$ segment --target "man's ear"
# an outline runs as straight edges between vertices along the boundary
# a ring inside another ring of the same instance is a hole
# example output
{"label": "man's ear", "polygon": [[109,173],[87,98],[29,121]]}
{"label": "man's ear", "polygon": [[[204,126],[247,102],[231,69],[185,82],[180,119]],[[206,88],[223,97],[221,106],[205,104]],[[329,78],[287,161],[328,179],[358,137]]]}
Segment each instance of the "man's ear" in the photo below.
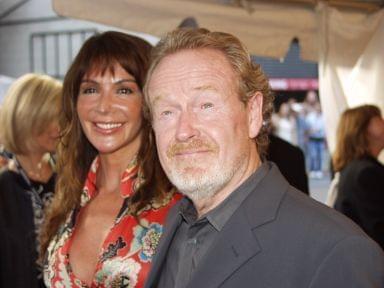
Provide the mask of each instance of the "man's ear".
{"label": "man's ear", "polygon": [[254,138],[258,135],[263,123],[262,111],[263,99],[263,95],[262,93],[258,91],[252,96],[248,100],[247,105],[249,130],[248,133],[250,138]]}

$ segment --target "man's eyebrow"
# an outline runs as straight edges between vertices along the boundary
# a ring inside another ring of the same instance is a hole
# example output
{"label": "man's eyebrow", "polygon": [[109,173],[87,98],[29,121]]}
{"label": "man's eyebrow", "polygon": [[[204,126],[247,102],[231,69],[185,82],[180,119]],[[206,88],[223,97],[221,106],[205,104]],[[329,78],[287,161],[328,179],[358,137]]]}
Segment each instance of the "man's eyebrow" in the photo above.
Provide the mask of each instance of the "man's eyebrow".
{"label": "man's eyebrow", "polygon": [[[203,86],[198,86],[193,88],[193,90],[198,91],[205,91],[209,90],[214,91],[218,91],[217,88],[211,85],[201,85]],[[151,105],[153,105],[167,97],[161,94],[157,94],[151,102]]]}
{"label": "man's eyebrow", "polygon": [[152,101],[150,101],[150,104],[153,105],[155,104],[164,98],[163,95],[156,95]]}
{"label": "man's eyebrow", "polygon": [[193,90],[201,91],[210,90],[217,91],[217,89],[211,85],[201,85],[203,86],[198,86],[193,88]]}

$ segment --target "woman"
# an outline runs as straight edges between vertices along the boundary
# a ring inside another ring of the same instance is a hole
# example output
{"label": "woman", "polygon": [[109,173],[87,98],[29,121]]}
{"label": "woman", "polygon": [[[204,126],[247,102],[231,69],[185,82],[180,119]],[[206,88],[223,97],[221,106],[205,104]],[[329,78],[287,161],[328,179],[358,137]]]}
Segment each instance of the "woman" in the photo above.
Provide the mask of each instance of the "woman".
{"label": "woman", "polygon": [[151,46],[142,39],[117,32],[107,32],[94,36],[87,40],[76,57],[65,77],[63,88],[63,114],[61,118],[62,138],[58,148],[58,179],[56,195],[48,219],[43,237],[43,251],[48,247],[46,258],[45,280],[47,285],[53,287],[142,287],[150,267],[150,263],[163,228],[167,212],[180,196],[170,192],[171,187],[162,170],[158,161],[150,125],[142,118],[142,90],[148,65]]}
{"label": "woman", "polygon": [[50,156],[55,150],[59,134],[58,125],[59,106],[62,89],[61,83],[48,76],[33,74],[27,74],[16,80],[8,90],[4,100],[0,117],[0,135],[7,157],[12,157],[0,174],[0,287],[43,287],[41,266],[36,264],[39,244],[36,238],[44,218],[44,210],[53,195],[55,175]]}
{"label": "woman", "polygon": [[336,150],[333,159],[333,164],[336,172],[340,172],[338,187],[338,191],[335,202],[334,207],[357,223],[364,231],[384,248],[384,166],[376,160],[381,150],[384,149],[384,122],[380,110],[376,106],[370,105],[366,105],[347,110],[343,113],[339,123],[338,130]]}

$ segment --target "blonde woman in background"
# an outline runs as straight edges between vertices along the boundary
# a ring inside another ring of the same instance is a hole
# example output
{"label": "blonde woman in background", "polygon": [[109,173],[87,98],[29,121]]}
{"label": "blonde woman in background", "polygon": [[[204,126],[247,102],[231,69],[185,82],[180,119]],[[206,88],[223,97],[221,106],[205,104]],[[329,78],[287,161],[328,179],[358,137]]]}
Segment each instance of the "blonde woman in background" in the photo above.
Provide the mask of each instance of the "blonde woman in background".
{"label": "blonde woman in background", "polygon": [[5,169],[3,168],[0,175],[0,287],[44,287],[41,274],[41,270],[37,262],[38,249],[39,245],[37,238],[44,216],[44,210],[53,195],[55,178],[55,173],[50,156],[55,150],[59,135],[58,124],[58,115],[62,86],[60,82],[48,76],[35,74],[26,74],[15,81],[8,90],[4,100],[0,117],[0,137],[5,150],[11,153],[12,157]]}
{"label": "blonde woman in background", "polygon": [[337,188],[337,196],[334,204],[334,208],[349,217],[355,222],[373,239],[384,249],[384,167],[377,159],[380,151],[384,149],[384,120],[378,107],[371,105],[366,105],[346,110],[342,115],[339,123],[338,130],[336,148],[333,158],[333,165],[336,172],[339,172],[339,180]]}

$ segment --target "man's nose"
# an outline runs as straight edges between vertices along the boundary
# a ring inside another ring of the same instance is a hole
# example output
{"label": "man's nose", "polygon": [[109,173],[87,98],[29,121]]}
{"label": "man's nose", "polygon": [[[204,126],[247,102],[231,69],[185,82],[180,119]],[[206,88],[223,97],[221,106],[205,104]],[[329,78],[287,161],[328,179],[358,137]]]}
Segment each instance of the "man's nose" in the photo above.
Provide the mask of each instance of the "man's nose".
{"label": "man's nose", "polygon": [[197,123],[196,118],[194,114],[190,112],[182,112],[180,115],[177,127],[176,135],[176,139],[179,141],[184,142],[194,137],[199,136],[200,133],[197,127]]}

